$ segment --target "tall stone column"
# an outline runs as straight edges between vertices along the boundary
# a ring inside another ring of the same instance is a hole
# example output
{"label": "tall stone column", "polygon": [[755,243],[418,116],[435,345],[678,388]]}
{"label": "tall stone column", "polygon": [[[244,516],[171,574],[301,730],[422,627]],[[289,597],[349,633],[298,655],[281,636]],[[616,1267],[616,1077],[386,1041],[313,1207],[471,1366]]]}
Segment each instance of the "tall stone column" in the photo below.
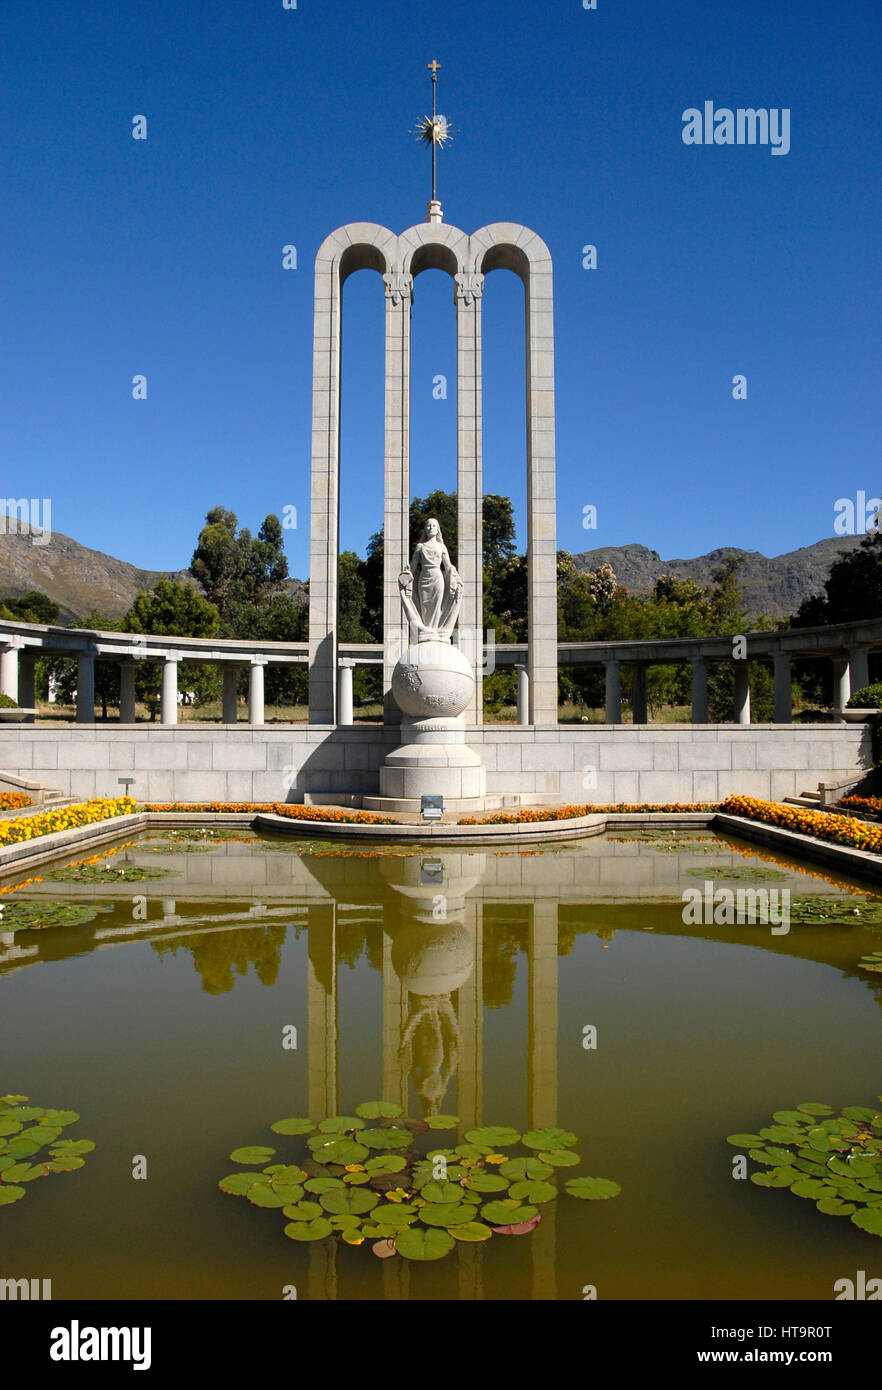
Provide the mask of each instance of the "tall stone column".
{"label": "tall stone column", "polygon": [[18,663],[18,647],[12,643],[6,643],[0,649],[0,690],[11,699],[18,701],[19,696],[18,691],[19,680]]}
{"label": "tall stone column", "polygon": [[837,709],[844,709],[851,694],[851,671],[848,659],[844,657],[833,657],[833,706]]}
{"label": "tall stone column", "polygon": [[178,706],[177,702],[178,688],[178,661],[167,656],[162,662],[160,708],[160,717],[162,725],[176,725],[178,718]]}
{"label": "tall stone column", "polygon": [[413,282],[409,274],[394,269],[383,276],[386,301],[385,340],[384,542],[384,653],[383,680],[384,724],[399,724],[402,716],[391,692],[391,680],[394,667],[407,645],[407,627],[403,624],[398,576],[410,559],[409,531],[410,482],[410,328]]}
{"label": "tall stone column", "polygon": [[700,656],[692,659],[691,723],[696,724],[705,724],[709,722],[708,690],[708,666],[705,658]]}
{"label": "tall stone column", "polygon": [[79,652],[77,659],[78,664],[77,681],[77,700],[76,723],[94,723],[95,683],[95,658],[92,652]]}
{"label": "tall stone column", "polygon": [[[403,1071],[400,1053],[401,1042],[407,1013],[407,998],[400,979],[392,963],[392,937],[384,930],[383,939],[382,989],[382,1059],[383,1097],[408,1108],[408,1077]],[[397,913],[397,905],[389,910]]]}
{"label": "tall stone column", "polygon": [[455,275],[455,295],[457,330],[457,351],[458,551],[456,563],[464,588],[459,628],[465,654],[475,668],[475,686],[472,701],[464,712],[467,725],[480,725],[483,721],[483,562],[482,539],[482,303],[484,276],[471,269]]}
{"label": "tall stone column", "polygon": [[[336,630],[339,484],[341,283],[338,262],[332,254],[335,248],[328,244],[328,255],[317,257],[315,270],[310,535],[309,667],[309,723],[334,725],[336,716]],[[349,236],[340,234],[343,247],[349,244]]]}
{"label": "tall stone column", "polygon": [[517,721],[519,725],[529,725],[529,674],[526,666],[518,663],[515,668],[517,675]]}
{"label": "tall stone column", "polygon": [[249,706],[249,725],[261,725],[265,723],[264,691],[264,662],[258,660],[253,660],[249,668],[249,688],[248,692]]}
{"label": "tall stone column", "polygon": [[774,656],[774,723],[779,724],[790,724],[792,720],[792,690],[791,659],[789,653],[779,653]]}
{"label": "tall stone column", "polygon": [[619,660],[613,659],[608,659],[604,662],[605,670],[605,723],[610,724],[621,724],[621,673]]}
{"label": "tall stone column", "polygon": [[355,663],[352,659],[339,659],[338,666],[337,722],[338,726],[349,726],[353,724],[354,717],[353,704],[353,670]]}
{"label": "tall stone column", "polygon": [[[529,619],[528,624],[531,724],[556,726],[558,715],[557,610],[553,296],[552,264],[544,246],[542,255],[533,259],[525,282],[527,298],[527,446],[528,575]],[[532,242],[541,244],[536,236]]]}
{"label": "tall stone column", "polygon": [[119,716],[121,724],[134,724],[136,716],[136,668],[134,660],[124,660],[119,663],[120,687],[120,695]]}
{"label": "tall stone column", "polygon": [[734,716],[735,722],[745,725],[749,725],[751,721],[749,671],[747,660],[739,660],[734,662],[735,681],[734,698]]}

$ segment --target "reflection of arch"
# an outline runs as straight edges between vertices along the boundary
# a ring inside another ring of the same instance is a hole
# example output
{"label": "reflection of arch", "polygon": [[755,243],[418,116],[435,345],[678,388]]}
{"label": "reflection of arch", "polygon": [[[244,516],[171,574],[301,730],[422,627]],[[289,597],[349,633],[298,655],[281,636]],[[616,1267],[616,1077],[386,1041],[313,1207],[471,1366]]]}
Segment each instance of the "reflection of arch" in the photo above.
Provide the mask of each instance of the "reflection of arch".
{"label": "reflection of arch", "polygon": [[338,532],[341,291],[346,276],[365,267],[383,275],[386,297],[384,576],[384,685],[389,723],[399,718],[388,691],[397,654],[396,633],[403,641],[397,579],[407,557],[410,480],[410,312],[414,277],[427,269],[442,269],[454,277],[457,314],[457,402],[459,550],[458,568],[465,587],[460,625],[461,643],[479,670],[470,721],[481,722],[482,549],[481,522],[482,483],[481,308],[484,275],[495,269],[512,269],[526,286],[528,555],[530,722],[557,723],[556,576],[552,275],[550,254],[542,239],[528,229],[513,223],[490,224],[470,236],[445,223],[422,223],[397,236],[375,223],[354,223],[339,229],[324,240],[316,258],[314,350],[310,592],[310,722],[334,725],[336,706],[336,626]]}

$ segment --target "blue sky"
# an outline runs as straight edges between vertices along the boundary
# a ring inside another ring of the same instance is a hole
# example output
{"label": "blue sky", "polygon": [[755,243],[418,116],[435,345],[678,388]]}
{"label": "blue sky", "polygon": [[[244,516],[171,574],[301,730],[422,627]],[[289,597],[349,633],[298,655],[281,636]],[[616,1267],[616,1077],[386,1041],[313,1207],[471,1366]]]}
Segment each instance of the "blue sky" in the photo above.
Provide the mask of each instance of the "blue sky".
{"label": "blue sky", "polygon": [[[307,576],[313,260],[324,235],[346,221],[375,220],[397,231],[424,219],[430,161],[409,132],[432,100],[426,63],[440,61],[439,106],[459,133],[438,159],[445,218],[468,232],[497,219],[525,222],[546,239],[555,262],[558,498],[558,545],[573,550],[638,541],[673,559],[730,544],[777,554],[832,534],[836,499],[880,492],[879,83],[882,9],[876,0],[845,0],[833,7],[771,0],[600,0],[591,12],[578,0],[452,0],[434,7],[379,0],[302,0],[290,11],[278,0],[84,0],[75,6],[6,0],[0,15],[0,108],[4,147],[3,248],[2,493],[52,498],[53,529],[149,569],[186,566],[207,508],[220,502],[255,531],[266,513],[296,506],[300,527],[286,535],[291,574]],[[361,271],[345,287],[342,546],[360,550],[382,519],[382,286],[377,276]],[[450,279],[428,271],[417,280],[413,323],[412,488],[455,487],[455,335]],[[485,488],[524,501],[523,292],[513,275],[491,274],[485,292]],[[791,110],[791,148],[684,145],[682,112],[704,104]],[[147,375],[148,399],[132,400],[132,376]],[[282,270],[283,245],[297,246],[298,270]],[[582,269],[583,245],[597,245],[598,269]],[[432,399],[436,374],[449,376],[448,400]],[[133,116],[147,116],[147,141],[132,140]],[[733,400],[732,378],[747,376],[747,400]],[[581,527],[586,505],[597,507],[597,530]]]}

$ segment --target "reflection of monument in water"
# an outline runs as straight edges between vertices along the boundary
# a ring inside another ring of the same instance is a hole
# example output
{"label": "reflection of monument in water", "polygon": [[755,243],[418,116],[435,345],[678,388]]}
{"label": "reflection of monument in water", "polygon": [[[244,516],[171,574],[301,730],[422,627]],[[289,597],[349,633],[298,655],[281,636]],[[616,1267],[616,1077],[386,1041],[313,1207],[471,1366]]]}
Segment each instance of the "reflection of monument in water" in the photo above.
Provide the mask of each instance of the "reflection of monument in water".
{"label": "reflection of monument in water", "polygon": [[[337,986],[339,925],[360,894],[352,866],[360,863],[361,905],[382,900],[382,1095],[412,1113],[426,1115],[454,1110],[460,1119],[457,1143],[467,1130],[487,1122],[507,1122],[507,1118],[485,1108],[483,1029],[485,982],[484,913],[493,908],[481,888],[487,861],[483,853],[427,851],[421,854],[361,861],[328,857],[303,858],[328,895],[328,902],[308,907],[308,1108],[311,1116],[339,1113],[337,1045],[347,1019],[339,1017]],[[516,904],[526,918],[527,1018],[526,1125],[535,1128],[557,1124],[558,968],[558,904],[555,897]],[[552,1202],[543,1209],[543,1220],[530,1237],[533,1298],[555,1298],[554,1271],[555,1215]],[[336,1298],[336,1245],[331,1252],[311,1247],[312,1297]],[[461,1297],[481,1297],[482,1246],[461,1246],[457,1251]],[[387,1261],[382,1269],[387,1298],[407,1297],[409,1275],[404,1261]],[[376,865],[378,876],[364,891],[366,864]],[[411,1103],[411,1088],[420,1103]]]}

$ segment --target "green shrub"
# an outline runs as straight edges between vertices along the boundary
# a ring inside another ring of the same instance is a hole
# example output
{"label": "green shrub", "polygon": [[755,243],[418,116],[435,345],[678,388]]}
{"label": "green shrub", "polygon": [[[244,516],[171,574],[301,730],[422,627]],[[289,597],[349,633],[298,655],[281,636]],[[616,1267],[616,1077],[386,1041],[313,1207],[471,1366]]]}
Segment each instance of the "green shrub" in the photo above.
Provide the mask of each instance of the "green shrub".
{"label": "green shrub", "polygon": [[853,693],[847,703],[847,708],[882,708],[882,681],[878,681]]}
{"label": "green shrub", "polygon": [[0,693],[0,708],[20,708],[18,701],[5,694]]}

